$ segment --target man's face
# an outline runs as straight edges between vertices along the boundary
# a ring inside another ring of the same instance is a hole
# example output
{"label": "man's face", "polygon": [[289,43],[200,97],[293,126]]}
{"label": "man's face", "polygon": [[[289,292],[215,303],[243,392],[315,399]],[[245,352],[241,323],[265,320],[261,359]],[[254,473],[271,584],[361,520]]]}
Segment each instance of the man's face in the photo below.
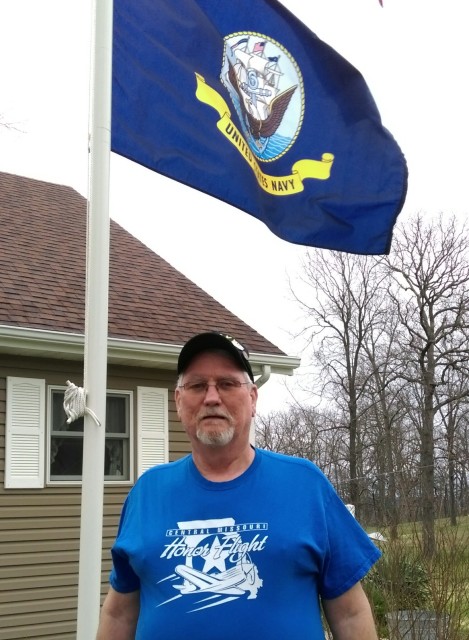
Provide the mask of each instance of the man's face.
{"label": "man's face", "polygon": [[[214,447],[220,447],[241,439],[248,443],[251,421],[255,413],[257,397],[257,388],[252,383],[246,384],[247,378],[244,373],[228,354],[205,352],[195,356],[183,374],[182,384],[189,385],[196,383],[206,383],[210,385],[206,391],[194,392],[186,388],[176,388],[175,398],[178,415],[191,441]],[[228,381],[241,382],[241,386],[225,390],[225,386],[230,386]],[[221,383],[217,391],[214,383]]]}

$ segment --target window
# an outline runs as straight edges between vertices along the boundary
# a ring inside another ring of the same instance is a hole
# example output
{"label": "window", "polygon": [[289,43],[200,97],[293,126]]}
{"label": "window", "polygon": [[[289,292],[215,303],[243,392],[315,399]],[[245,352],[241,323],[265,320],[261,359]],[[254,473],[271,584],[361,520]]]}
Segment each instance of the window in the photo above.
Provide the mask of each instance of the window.
{"label": "window", "polygon": [[[49,474],[50,481],[81,481],[82,468],[84,419],[80,418],[67,425],[67,417],[63,408],[64,388],[51,387],[49,391],[50,395],[50,405],[49,427],[50,431]],[[130,480],[130,444],[132,392],[107,392],[106,409],[105,465],[104,471],[106,480]]]}
{"label": "window", "polygon": [[[6,389],[5,474],[4,482],[5,489],[43,489],[47,483],[81,482],[82,470],[83,438],[83,419],[67,424],[63,404],[65,386],[47,386],[44,379],[6,376]],[[134,391],[108,391],[105,443],[105,481],[131,482],[151,466],[167,462],[169,457],[168,389],[164,388],[136,386]],[[134,398],[136,403],[136,429],[133,428]],[[135,466],[133,451],[136,446]]]}

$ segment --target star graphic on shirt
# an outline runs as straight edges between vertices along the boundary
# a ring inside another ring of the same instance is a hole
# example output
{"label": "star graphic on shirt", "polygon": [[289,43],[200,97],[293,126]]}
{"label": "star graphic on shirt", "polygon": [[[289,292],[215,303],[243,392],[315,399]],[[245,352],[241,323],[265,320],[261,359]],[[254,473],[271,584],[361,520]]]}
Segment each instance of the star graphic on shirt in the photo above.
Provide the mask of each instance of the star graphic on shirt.
{"label": "star graphic on shirt", "polygon": [[220,541],[217,535],[213,541],[209,554],[205,558],[205,563],[203,569],[203,573],[208,573],[211,569],[215,568],[222,572],[226,570],[225,560],[230,554],[230,552],[226,550],[220,553]]}

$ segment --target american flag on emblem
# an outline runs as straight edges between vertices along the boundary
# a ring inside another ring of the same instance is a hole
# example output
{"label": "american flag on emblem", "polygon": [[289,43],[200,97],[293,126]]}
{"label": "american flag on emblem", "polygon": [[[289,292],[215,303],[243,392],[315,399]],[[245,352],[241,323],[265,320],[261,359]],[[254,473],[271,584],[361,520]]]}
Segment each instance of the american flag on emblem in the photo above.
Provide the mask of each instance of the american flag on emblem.
{"label": "american flag on emblem", "polygon": [[256,42],[253,49],[253,53],[262,53],[264,49],[266,43],[264,42]]}

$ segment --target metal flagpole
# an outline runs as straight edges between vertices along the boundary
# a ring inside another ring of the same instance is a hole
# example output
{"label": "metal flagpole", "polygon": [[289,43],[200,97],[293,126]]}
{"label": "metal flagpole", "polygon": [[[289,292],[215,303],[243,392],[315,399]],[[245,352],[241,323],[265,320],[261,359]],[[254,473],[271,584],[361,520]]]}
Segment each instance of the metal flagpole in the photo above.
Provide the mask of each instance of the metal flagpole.
{"label": "metal flagpole", "polygon": [[84,388],[87,393],[86,405],[98,418],[101,424],[97,424],[87,412],[84,417],[84,437],[78,595],[77,640],[91,640],[95,637],[99,619],[101,579],[103,506],[104,498],[104,464],[108,323],[109,257],[109,196],[112,48],[112,0],[93,0],[93,9],[91,49],[89,180],[87,241],[85,329],[84,370]]}

